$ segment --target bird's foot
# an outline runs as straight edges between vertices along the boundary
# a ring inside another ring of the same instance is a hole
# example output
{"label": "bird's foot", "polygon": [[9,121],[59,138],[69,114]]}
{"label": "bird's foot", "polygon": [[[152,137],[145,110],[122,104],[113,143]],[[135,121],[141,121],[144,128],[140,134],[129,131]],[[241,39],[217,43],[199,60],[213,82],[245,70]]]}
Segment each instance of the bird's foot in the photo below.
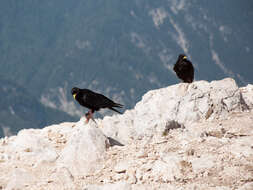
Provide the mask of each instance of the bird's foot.
{"label": "bird's foot", "polygon": [[85,124],[86,123],[87,124],[91,118],[96,124],[96,122],[93,117],[93,113],[90,111],[85,114],[86,120]]}
{"label": "bird's foot", "polygon": [[90,118],[90,114],[91,113],[87,112],[84,117],[86,118],[86,119],[85,123],[88,124]]}

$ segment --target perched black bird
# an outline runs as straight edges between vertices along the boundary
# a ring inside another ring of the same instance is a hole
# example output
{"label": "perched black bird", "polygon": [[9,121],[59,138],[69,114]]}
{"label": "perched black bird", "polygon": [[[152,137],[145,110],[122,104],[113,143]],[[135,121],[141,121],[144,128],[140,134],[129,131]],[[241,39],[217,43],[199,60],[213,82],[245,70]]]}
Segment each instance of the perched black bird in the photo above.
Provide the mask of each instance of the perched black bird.
{"label": "perched black bird", "polygon": [[79,104],[89,109],[89,112],[85,114],[87,121],[85,122],[88,122],[90,118],[94,120],[93,118],[93,114],[95,111],[99,111],[102,108],[107,108],[112,110],[116,112],[121,114],[121,112],[120,112],[113,107],[117,107],[122,108],[123,106],[123,105],[116,103],[111,100],[102,94],[96,93],[88,89],[80,89],[76,87],[75,87],[73,88],[72,88],[71,92],[75,100],[78,101]]}
{"label": "perched black bird", "polygon": [[178,77],[186,83],[192,83],[194,78],[194,68],[192,64],[187,58],[184,54],[180,54],[178,57],[178,59],[173,69],[176,73]]}

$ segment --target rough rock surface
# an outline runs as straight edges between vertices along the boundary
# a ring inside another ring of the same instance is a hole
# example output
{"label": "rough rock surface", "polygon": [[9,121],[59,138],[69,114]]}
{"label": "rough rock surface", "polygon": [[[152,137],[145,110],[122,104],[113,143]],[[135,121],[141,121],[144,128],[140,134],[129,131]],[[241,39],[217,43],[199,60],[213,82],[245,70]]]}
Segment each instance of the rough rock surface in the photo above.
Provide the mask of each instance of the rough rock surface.
{"label": "rough rock surface", "polygon": [[206,120],[210,121],[216,119],[225,119],[230,112],[239,112],[248,110],[253,107],[253,101],[252,94],[253,90],[252,85],[239,89],[234,80],[230,78],[227,78],[223,80],[210,82],[204,81],[198,81],[190,84],[188,83],[183,83],[156,90],[150,91],[144,95],[141,101],[137,104],[133,110],[128,110],[122,115],[116,115],[113,117],[105,117],[100,123],[101,128],[106,135],[109,136],[126,144],[131,139],[137,139],[142,138],[143,135],[152,135],[158,131],[164,130],[165,126],[171,121],[175,121],[181,124],[187,125],[200,120]]}
{"label": "rough rock surface", "polygon": [[76,123],[64,123],[47,127],[43,129],[29,129],[20,131],[17,136],[0,139],[0,189],[47,189],[108,190],[120,189],[124,190],[169,189],[231,189],[252,190],[253,188],[253,86],[249,85],[239,89],[232,78],[223,80],[210,82],[198,81],[188,85],[183,83],[148,92],[133,110],[128,110],[123,114],[96,120],[97,124],[91,121],[86,125],[83,119]]}

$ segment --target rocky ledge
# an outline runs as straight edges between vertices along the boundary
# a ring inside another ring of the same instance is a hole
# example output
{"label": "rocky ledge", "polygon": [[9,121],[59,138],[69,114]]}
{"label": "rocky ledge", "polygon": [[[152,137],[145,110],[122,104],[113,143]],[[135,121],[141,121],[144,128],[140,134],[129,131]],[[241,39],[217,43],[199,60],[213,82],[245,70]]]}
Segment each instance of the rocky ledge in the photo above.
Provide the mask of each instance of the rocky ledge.
{"label": "rocky ledge", "polygon": [[0,189],[14,190],[21,189],[40,189],[111,190],[115,190],[178,189],[221,189],[228,190],[232,189],[249,190],[253,189],[253,84],[239,89],[233,79],[228,78],[223,80],[210,82],[204,81],[198,81],[191,84],[183,83],[156,90],[150,91],[144,95],[141,101],[132,110],[128,110],[122,115],[116,115],[96,120],[95,124],[92,120],[86,125],[83,119],[76,123],[63,123],[46,127],[42,129],[29,129],[21,130],[17,136],[7,137],[0,139]]}

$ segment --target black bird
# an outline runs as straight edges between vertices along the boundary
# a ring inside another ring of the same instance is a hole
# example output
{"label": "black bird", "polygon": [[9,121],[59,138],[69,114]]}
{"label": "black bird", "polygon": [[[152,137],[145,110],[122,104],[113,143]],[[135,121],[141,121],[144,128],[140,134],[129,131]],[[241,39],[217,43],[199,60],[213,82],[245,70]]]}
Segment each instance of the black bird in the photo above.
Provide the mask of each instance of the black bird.
{"label": "black bird", "polygon": [[116,103],[111,100],[102,94],[96,93],[88,89],[80,89],[76,87],[75,87],[73,88],[72,88],[71,92],[75,100],[81,105],[89,109],[88,113],[85,114],[86,118],[87,118],[86,122],[90,121],[89,120],[89,119],[93,119],[93,114],[95,111],[99,111],[102,108],[107,108],[112,110],[116,112],[121,114],[121,112],[120,112],[113,107],[117,107],[122,108],[123,106],[123,105]]}
{"label": "black bird", "polygon": [[178,77],[186,83],[192,83],[194,78],[194,68],[191,62],[187,58],[184,54],[180,54],[176,63],[173,68],[173,69],[176,73]]}

